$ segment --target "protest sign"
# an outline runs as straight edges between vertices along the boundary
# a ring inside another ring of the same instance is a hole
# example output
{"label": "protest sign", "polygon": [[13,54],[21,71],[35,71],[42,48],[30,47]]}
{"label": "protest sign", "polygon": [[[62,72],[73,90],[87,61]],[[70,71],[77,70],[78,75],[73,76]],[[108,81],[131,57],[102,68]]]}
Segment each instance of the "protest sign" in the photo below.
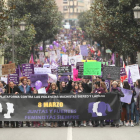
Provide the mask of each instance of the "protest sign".
{"label": "protest sign", "polygon": [[44,52],[38,52],[39,56],[39,59],[41,63],[44,63],[45,61],[45,57]]}
{"label": "protest sign", "polygon": [[88,56],[88,50],[86,45],[81,45],[80,48],[80,52],[82,56]]}
{"label": "protest sign", "polygon": [[8,81],[7,77],[1,77],[1,81],[2,81],[7,84],[7,79]]}
{"label": "protest sign", "polygon": [[51,83],[56,83],[57,81],[57,76],[52,74],[48,74],[48,82]]}
{"label": "protest sign", "polygon": [[121,99],[121,102],[127,103],[131,103],[132,96],[133,92],[132,90],[128,90],[128,89],[121,88],[122,93],[123,91],[124,97],[121,97],[120,101]]}
{"label": "protest sign", "polygon": [[45,64],[44,63],[43,68],[50,68],[50,64]]}
{"label": "protest sign", "polygon": [[84,62],[84,71],[83,75],[97,75],[101,76],[101,62]]}
{"label": "protest sign", "polygon": [[106,87],[109,92],[110,89],[110,80],[105,80]]}
{"label": "protest sign", "polygon": [[55,75],[57,75],[57,71],[59,70],[56,69],[51,69],[51,73]]}
{"label": "protest sign", "polygon": [[28,78],[29,80],[30,78],[30,74],[34,74],[34,64],[22,64],[22,75]]}
{"label": "protest sign", "polygon": [[6,64],[2,65],[2,75],[6,75],[15,73],[16,70],[15,63],[10,63],[12,64]]}
{"label": "protest sign", "polygon": [[34,73],[37,74],[46,74],[51,73],[51,68],[34,68]]}
{"label": "protest sign", "polygon": [[44,86],[42,89],[41,87],[38,91],[38,94],[46,94],[46,90]]}
{"label": "protest sign", "polygon": [[83,56],[81,55],[77,55],[75,56],[76,58],[76,63],[79,62],[81,62],[83,60]]}
{"label": "protest sign", "polygon": [[76,65],[76,57],[74,56],[70,57],[69,58],[69,65],[77,66]]}
{"label": "protest sign", "polygon": [[61,76],[60,81],[61,82],[69,82],[69,80],[68,76]]}
{"label": "protest sign", "polygon": [[19,84],[19,74],[20,70],[18,69],[15,70],[17,71],[13,74],[9,74],[8,77],[8,83],[11,82],[13,82],[15,84]]}
{"label": "protest sign", "polygon": [[62,55],[62,65],[67,65],[68,63],[68,55]]}
{"label": "protest sign", "polygon": [[124,76],[127,75],[125,69],[126,68],[121,68],[120,71],[120,76]]}
{"label": "protest sign", "polygon": [[105,66],[103,69],[103,74],[102,78],[105,80],[119,80],[120,78],[120,67],[110,66]]}
{"label": "protest sign", "polygon": [[72,75],[70,74],[71,72],[71,66],[67,65],[69,66],[59,66],[58,69],[58,75],[65,75],[63,74],[67,75],[65,74],[66,72],[68,76],[69,75]]}
{"label": "protest sign", "polygon": [[55,52],[56,51],[50,51],[50,62],[55,61],[56,61],[57,56]]}
{"label": "protest sign", "polygon": [[46,74],[31,74],[30,77],[31,83],[31,87],[35,87],[36,80],[37,82],[38,80],[42,82],[42,87],[44,87],[48,86],[48,75]]}
{"label": "protest sign", "polygon": [[82,62],[98,62],[95,60],[82,60]]}
{"label": "protest sign", "polygon": [[82,79],[78,78],[78,70],[74,68],[73,71],[73,81],[80,81]]}
{"label": "protest sign", "polygon": [[133,64],[135,65],[129,65],[125,67],[127,73],[127,77],[130,69],[131,75],[133,82],[136,82],[137,79],[140,79],[139,69],[138,64]]}

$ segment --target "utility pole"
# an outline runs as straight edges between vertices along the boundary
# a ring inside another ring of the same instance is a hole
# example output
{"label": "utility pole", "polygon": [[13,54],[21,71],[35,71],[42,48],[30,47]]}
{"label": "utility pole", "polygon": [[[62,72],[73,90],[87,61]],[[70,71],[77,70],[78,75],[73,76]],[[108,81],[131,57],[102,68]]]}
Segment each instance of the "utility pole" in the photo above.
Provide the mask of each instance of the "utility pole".
{"label": "utility pole", "polygon": [[15,62],[14,59],[14,26],[13,15],[12,18],[12,62],[14,63]]}

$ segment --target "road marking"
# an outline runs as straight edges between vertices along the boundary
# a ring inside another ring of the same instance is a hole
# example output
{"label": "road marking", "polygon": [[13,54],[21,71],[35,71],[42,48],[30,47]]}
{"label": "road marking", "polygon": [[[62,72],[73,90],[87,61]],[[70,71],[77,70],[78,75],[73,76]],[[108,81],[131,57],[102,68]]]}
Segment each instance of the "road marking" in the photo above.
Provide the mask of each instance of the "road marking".
{"label": "road marking", "polygon": [[70,127],[72,126],[68,127],[67,134],[67,140],[72,140],[72,127]]}

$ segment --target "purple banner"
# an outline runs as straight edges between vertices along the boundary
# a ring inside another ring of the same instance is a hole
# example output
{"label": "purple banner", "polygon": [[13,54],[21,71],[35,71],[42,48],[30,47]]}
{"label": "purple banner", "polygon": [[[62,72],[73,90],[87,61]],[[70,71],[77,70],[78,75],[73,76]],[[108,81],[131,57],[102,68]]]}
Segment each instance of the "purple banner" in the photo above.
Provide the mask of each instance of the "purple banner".
{"label": "purple banner", "polygon": [[68,76],[61,76],[60,81],[61,82],[68,82],[69,80]]}
{"label": "purple banner", "polygon": [[8,77],[8,83],[11,82],[13,82],[15,84],[19,84],[19,73],[20,73],[19,69],[16,69],[16,72],[13,74],[9,74]]}
{"label": "purple banner", "polygon": [[22,75],[28,78],[29,80],[30,78],[30,74],[34,74],[34,64],[22,64]]}
{"label": "purple banner", "polygon": [[37,82],[38,80],[42,82],[42,87],[47,87],[48,85],[48,75],[46,74],[31,74],[30,77],[31,83],[31,87],[35,87],[36,80]]}
{"label": "purple banner", "polygon": [[88,50],[86,45],[81,45],[80,47],[82,57],[83,56],[88,56]]}
{"label": "purple banner", "polygon": [[122,93],[123,91],[124,97],[121,97],[121,102],[127,103],[131,103],[132,96],[133,92],[132,90],[128,90],[128,89],[121,88]]}

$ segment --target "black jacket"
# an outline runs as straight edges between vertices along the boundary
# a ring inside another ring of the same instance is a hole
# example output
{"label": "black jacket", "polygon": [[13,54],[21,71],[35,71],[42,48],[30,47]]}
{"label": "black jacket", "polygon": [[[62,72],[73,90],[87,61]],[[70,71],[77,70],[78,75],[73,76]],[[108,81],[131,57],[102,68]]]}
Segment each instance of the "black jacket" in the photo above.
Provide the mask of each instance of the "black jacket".
{"label": "black jacket", "polygon": [[[59,90],[50,90],[49,89],[48,94],[53,95],[59,95]],[[51,94],[54,92],[56,94]]]}
{"label": "black jacket", "polygon": [[61,89],[63,90],[61,92],[60,87],[60,83],[61,82],[57,81],[57,85],[61,94],[63,93],[64,94],[70,93],[70,92],[72,89],[72,80],[70,80],[67,86]]}
{"label": "black jacket", "polygon": [[16,86],[14,86],[13,90],[11,87],[10,89],[10,93],[9,91],[9,87],[7,86],[6,90],[6,94],[15,94],[15,92],[16,92],[20,93],[20,89]]}

